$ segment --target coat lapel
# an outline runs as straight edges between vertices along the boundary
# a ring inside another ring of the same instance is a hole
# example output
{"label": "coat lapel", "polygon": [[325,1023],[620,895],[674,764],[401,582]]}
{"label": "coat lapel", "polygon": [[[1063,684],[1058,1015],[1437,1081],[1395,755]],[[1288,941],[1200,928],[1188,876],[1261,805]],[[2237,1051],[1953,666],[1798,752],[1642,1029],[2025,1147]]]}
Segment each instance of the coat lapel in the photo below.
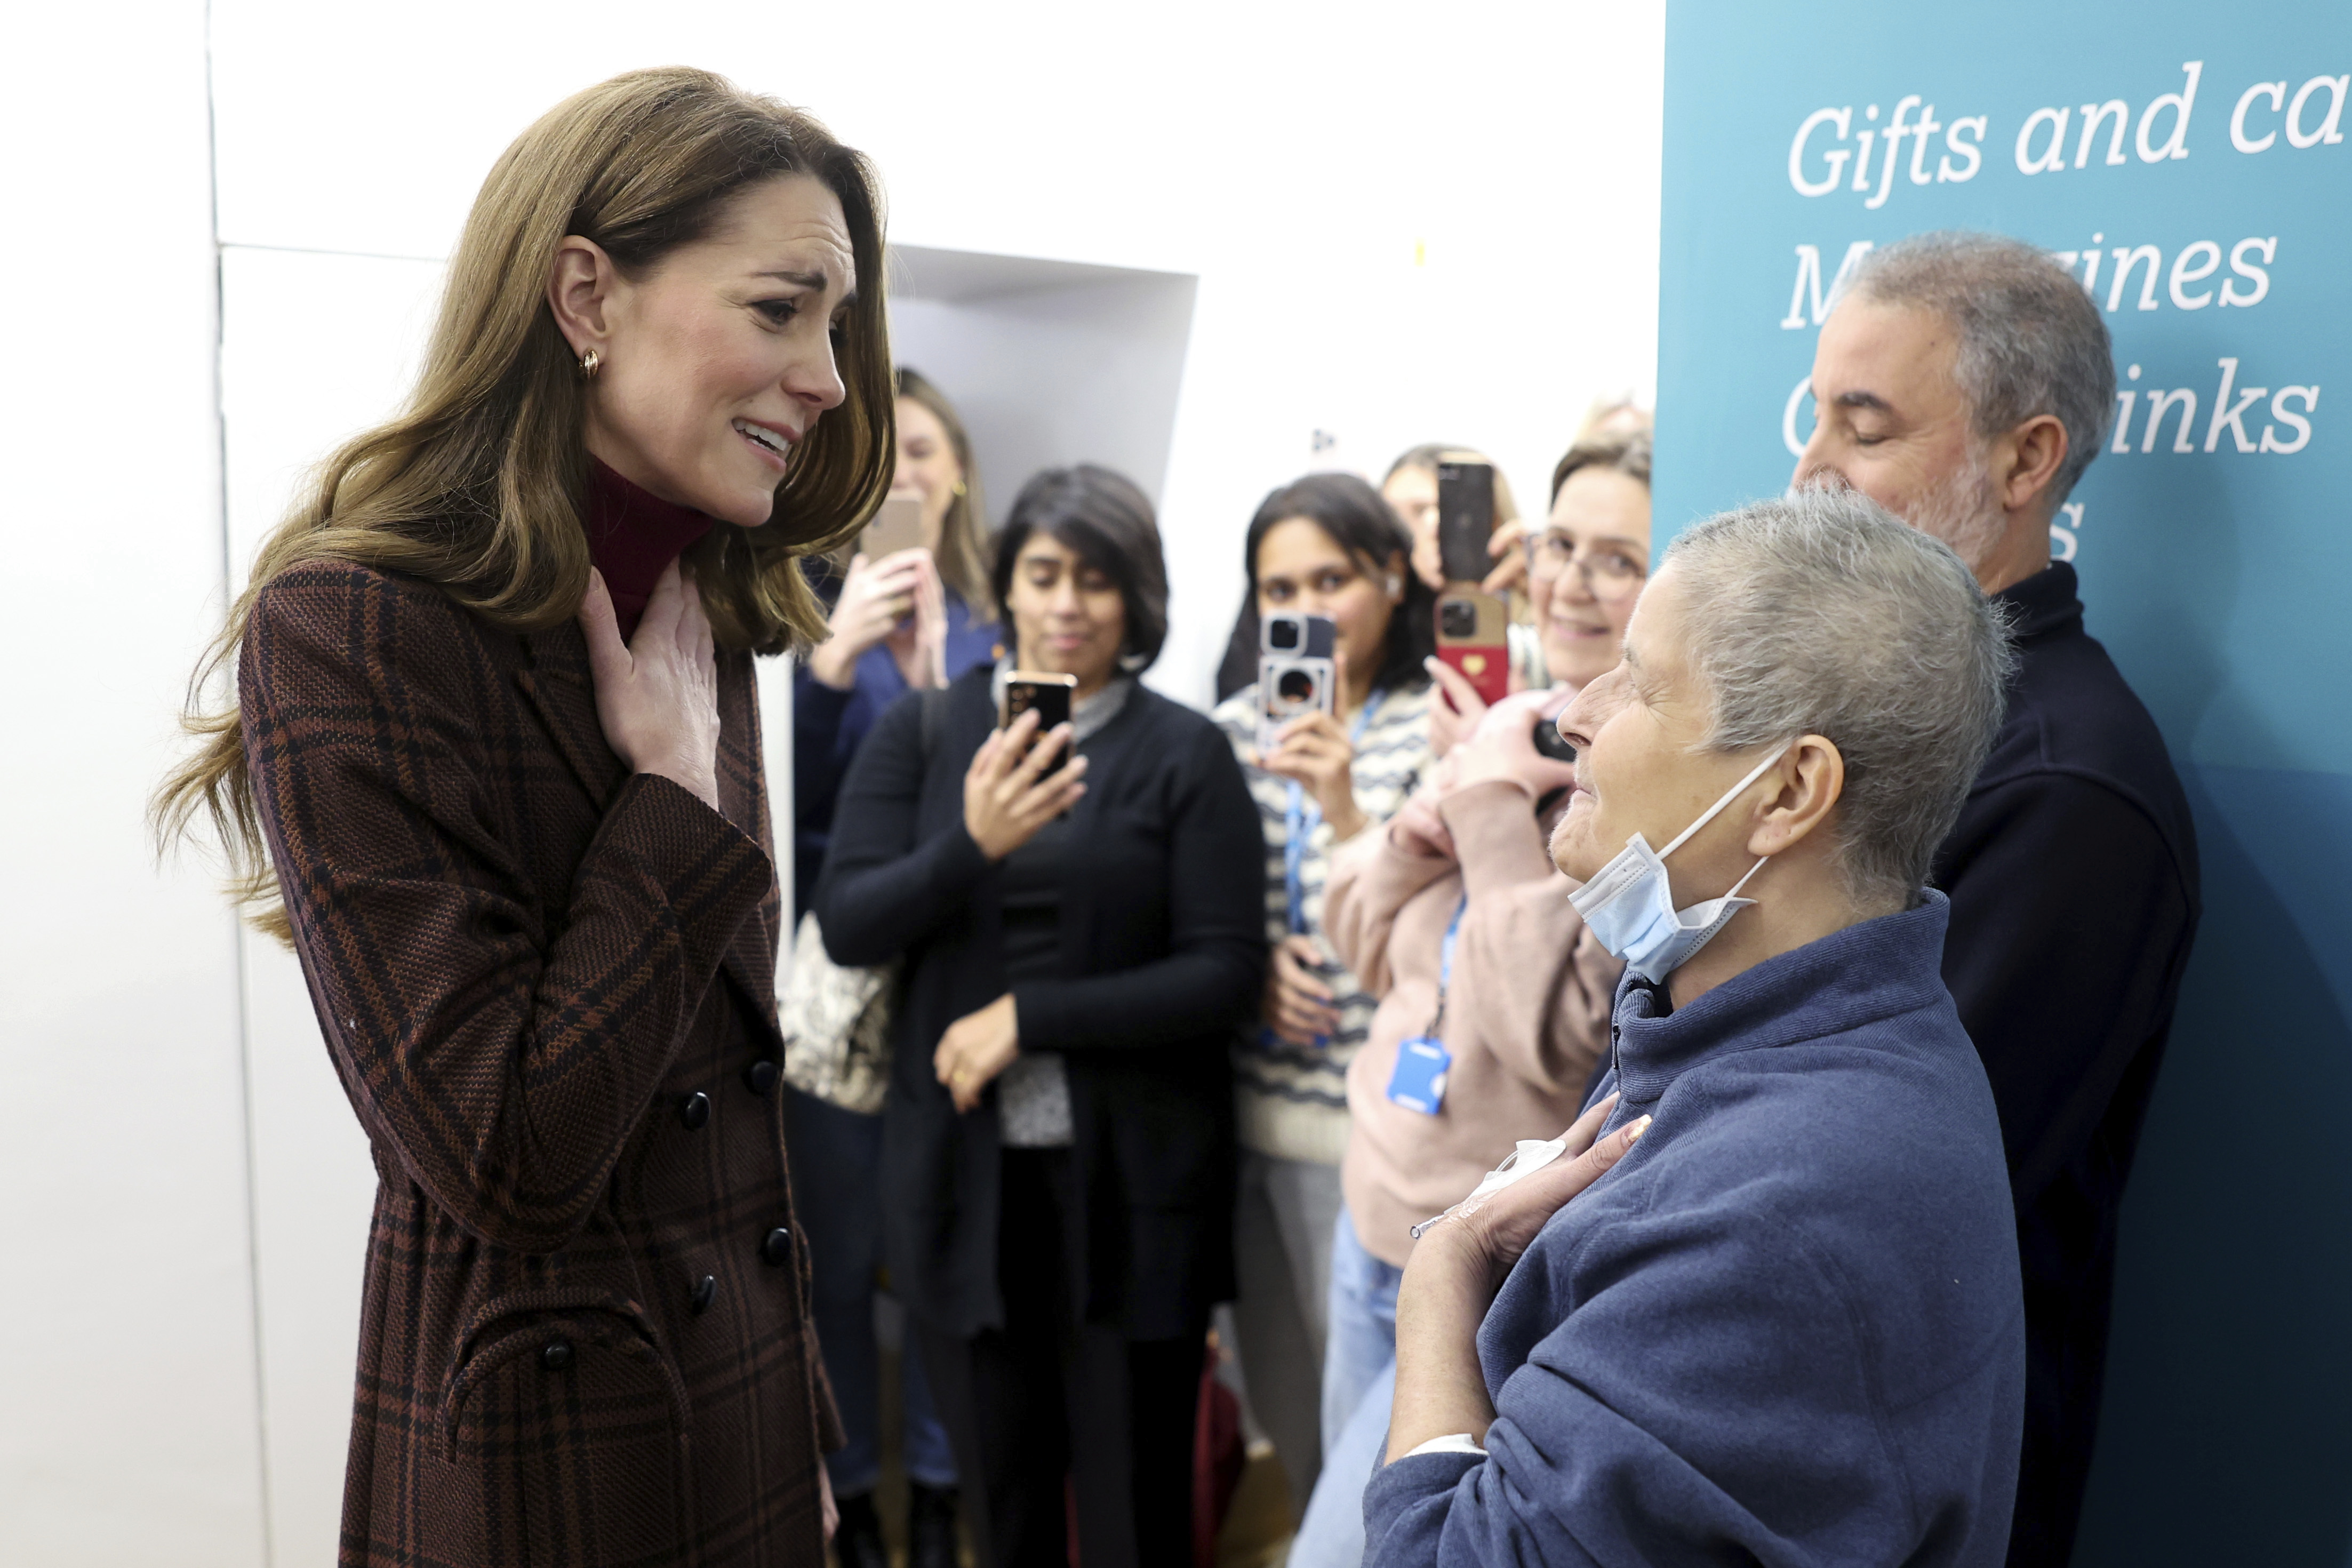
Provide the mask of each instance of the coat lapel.
{"label": "coat lapel", "polygon": [[598,715],[583,637],[575,624],[568,623],[546,632],[523,637],[530,659],[515,678],[547,728],[558,750],[601,813],[627,775],[627,767],[606,742]]}

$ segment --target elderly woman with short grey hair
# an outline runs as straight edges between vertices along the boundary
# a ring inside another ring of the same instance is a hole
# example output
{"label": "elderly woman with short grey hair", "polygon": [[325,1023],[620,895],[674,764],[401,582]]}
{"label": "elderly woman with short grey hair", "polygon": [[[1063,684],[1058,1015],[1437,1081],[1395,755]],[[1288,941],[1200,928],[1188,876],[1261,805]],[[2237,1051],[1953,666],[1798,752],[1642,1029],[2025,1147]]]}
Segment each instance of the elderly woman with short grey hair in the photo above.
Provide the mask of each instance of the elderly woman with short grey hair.
{"label": "elderly woman with short grey hair", "polygon": [[1719,515],[1678,539],[1635,610],[1618,668],[1584,687],[1559,723],[1579,752],[1576,788],[1550,847],[1590,931],[1628,965],[1615,1000],[1608,1068],[1580,1119],[1553,1143],[1525,1143],[1465,1200],[1422,1228],[1399,1291],[1396,1389],[1386,1462],[1365,1495],[1369,1564],[1595,1562],[1992,1564],[2003,1561],[2017,1467],[2024,1355],[2021,1283],[2000,1128],[1987,1079],[1937,972],[1948,909],[1927,871],[1998,728],[2011,656],[2003,620],[1954,552],[1856,494],[1808,492]]}

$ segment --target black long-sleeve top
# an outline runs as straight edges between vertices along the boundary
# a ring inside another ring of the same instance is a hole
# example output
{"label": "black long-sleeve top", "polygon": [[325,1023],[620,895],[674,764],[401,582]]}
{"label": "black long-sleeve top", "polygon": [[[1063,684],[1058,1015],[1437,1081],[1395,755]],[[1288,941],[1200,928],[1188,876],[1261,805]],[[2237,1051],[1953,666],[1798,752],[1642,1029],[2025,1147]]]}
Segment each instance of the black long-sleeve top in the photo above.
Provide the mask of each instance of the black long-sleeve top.
{"label": "black long-sleeve top", "polygon": [[[1232,1287],[1230,1221],[1234,1153],[1227,1041],[1256,1003],[1265,961],[1258,816],[1223,737],[1204,717],[1141,688],[1088,743],[1087,793],[1072,813],[1059,905],[1060,973],[1011,984],[1023,1049],[1062,1052],[1071,1089],[1076,1157],[1087,1211],[1079,1272],[1087,1317],[1146,1340],[1191,1332]],[[962,777],[994,721],[985,666],[955,680],[927,744],[920,696],[904,698],[885,714],[851,765],[814,905],[832,957],[850,965],[907,961],[893,1030],[894,1071],[884,1115],[884,1250],[903,1300],[938,1329],[963,1335],[1004,1321],[996,1274],[1000,1148],[993,1092],[976,1112],[960,1117],[933,1075],[932,1054],[947,1026],[1007,992],[1000,905],[1003,875],[963,827]]]}
{"label": "black long-sleeve top", "polygon": [[1938,851],[1933,880],[1952,900],[1943,973],[1986,1068],[2000,1112],[2017,1214],[2027,1313],[2029,1366],[2024,1443],[2010,1563],[2063,1565],[2069,1559],[2099,1410],[2118,1210],[2200,914],[2199,868],[2190,810],[2155,723],[2098,642],[2086,633],[2073,566],[2058,563],[2000,594],[2013,614],[2022,661],[2001,731],[1952,833]]}

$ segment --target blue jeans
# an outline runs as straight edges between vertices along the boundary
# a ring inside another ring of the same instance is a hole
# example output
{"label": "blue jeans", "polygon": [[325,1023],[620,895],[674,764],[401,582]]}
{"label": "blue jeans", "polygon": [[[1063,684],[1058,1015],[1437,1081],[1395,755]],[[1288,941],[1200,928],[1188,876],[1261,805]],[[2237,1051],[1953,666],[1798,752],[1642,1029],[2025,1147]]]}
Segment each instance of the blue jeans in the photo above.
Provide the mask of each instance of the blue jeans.
{"label": "blue jeans", "polygon": [[1366,1546],[1362,1517],[1362,1495],[1380,1467],[1387,1438],[1395,1384],[1395,1312],[1402,1271],[1368,1253],[1358,1239],[1350,1217],[1343,1208],[1335,1226],[1323,1385],[1323,1467],[1288,1558],[1289,1568],[1360,1568]]}
{"label": "blue jeans", "polygon": [[[879,1478],[880,1356],[875,1326],[876,1283],[881,1262],[879,1186],[882,1117],[848,1111],[786,1087],[786,1141],[800,1228],[812,1262],[814,1320],[824,1365],[847,1439],[846,1447],[826,1458],[835,1495],[852,1497],[872,1491]],[[905,1460],[911,1479],[932,1488],[954,1488],[958,1474],[947,1435],[935,1411],[917,1349],[917,1335],[909,1332],[902,1343],[901,1385]]]}

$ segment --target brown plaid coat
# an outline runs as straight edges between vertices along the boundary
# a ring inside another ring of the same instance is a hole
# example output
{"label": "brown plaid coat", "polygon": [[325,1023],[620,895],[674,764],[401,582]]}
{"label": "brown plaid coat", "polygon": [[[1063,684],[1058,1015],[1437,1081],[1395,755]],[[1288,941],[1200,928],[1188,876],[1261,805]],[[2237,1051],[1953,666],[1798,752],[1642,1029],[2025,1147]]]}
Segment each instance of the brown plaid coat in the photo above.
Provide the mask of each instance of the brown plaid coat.
{"label": "brown plaid coat", "polygon": [[493,629],[425,584],[334,563],[288,571],[260,595],[239,658],[245,746],[306,976],[337,1072],[371,1140],[380,1179],[368,1257],[340,1561],[420,1568],[507,1564],[814,1564],[821,1560],[818,1451],[841,1440],[815,1347],[782,1143],[773,978],[780,920],[750,656],[720,655],[720,816],[667,780],[629,773],[602,738],[583,637],[574,626],[522,637]]}

